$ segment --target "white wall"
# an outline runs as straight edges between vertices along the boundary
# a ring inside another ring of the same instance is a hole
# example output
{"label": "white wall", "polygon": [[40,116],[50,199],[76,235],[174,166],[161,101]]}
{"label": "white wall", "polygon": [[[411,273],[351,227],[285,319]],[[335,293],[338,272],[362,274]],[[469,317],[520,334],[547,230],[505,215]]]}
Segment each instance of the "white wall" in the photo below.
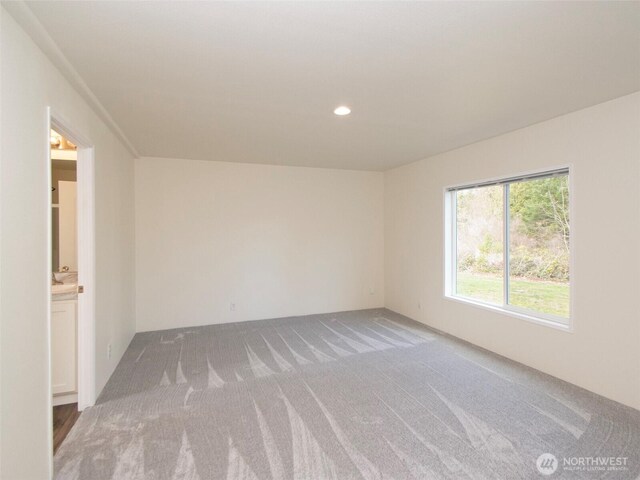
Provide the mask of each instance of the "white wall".
{"label": "white wall", "polygon": [[[0,276],[0,365],[1,439],[0,478],[25,480],[50,478],[50,413],[47,408],[49,368],[46,316],[48,301],[46,290],[51,268],[47,258],[47,223],[49,191],[47,187],[48,137],[46,107],[51,106],[94,143],[96,168],[96,276],[96,345],[97,353],[96,390],[101,390],[134,333],[134,265],[133,164],[132,157],[7,12],[1,7],[1,99],[0,228],[2,235],[0,262],[2,269]],[[106,349],[109,342],[113,343],[113,358],[107,361]]]}
{"label": "white wall", "polygon": [[[412,318],[607,397],[640,409],[640,231],[640,92],[542,123],[385,172],[385,306]],[[572,249],[574,268],[571,274],[574,285],[574,333],[568,333],[443,298],[443,188],[450,185],[556,166],[572,163],[573,187]]]}
{"label": "white wall", "polygon": [[[383,278],[383,173],[172,159],[144,158],[136,160],[136,314],[138,331],[377,307],[384,305]],[[236,303],[236,311],[230,311],[230,302]]]}

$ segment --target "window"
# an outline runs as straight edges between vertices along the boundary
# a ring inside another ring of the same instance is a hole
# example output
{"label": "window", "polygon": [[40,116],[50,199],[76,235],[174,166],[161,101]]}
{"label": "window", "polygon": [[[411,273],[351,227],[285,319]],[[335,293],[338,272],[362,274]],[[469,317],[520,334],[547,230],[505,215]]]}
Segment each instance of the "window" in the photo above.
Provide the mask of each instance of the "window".
{"label": "window", "polygon": [[446,193],[447,249],[446,292],[448,296],[496,308],[525,317],[568,326],[570,315],[570,246],[569,191],[568,168],[513,178],[447,189]]}

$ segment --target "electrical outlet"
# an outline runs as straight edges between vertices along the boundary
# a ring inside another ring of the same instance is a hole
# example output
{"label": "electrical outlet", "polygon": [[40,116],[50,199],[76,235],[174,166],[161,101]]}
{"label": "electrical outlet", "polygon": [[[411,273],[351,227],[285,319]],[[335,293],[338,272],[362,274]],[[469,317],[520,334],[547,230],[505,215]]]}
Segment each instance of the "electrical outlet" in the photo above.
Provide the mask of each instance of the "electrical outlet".
{"label": "electrical outlet", "polygon": [[229,306],[230,310],[231,311],[235,311],[236,309],[236,304],[232,302]]}
{"label": "electrical outlet", "polygon": [[370,295],[374,295],[375,293],[375,289],[374,287],[370,287],[369,289],[369,293]]}
{"label": "electrical outlet", "polygon": [[110,344],[108,344],[107,351],[107,358],[110,360],[112,357],[112,345]]}

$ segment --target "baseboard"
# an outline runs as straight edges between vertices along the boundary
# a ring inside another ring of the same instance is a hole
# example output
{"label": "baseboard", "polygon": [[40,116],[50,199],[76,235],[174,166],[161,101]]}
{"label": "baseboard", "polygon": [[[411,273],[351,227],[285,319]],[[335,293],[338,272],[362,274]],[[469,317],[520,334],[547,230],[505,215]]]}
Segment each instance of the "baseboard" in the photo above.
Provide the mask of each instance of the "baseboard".
{"label": "baseboard", "polygon": [[71,393],[69,394],[65,394],[53,396],[52,402],[52,406],[57,406],[69,404],[73,403],[77,403],[78,399],[77,393]]}

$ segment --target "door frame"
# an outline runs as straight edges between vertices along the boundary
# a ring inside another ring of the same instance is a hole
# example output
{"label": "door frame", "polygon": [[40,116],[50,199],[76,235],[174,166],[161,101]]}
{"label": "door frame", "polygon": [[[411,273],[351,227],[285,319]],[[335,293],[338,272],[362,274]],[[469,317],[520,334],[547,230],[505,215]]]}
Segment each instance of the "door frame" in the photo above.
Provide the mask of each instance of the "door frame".
{"label": "door frame", "polygon": [[[47,203],[48,207],[47,246],[48,275],[47,282],[47,331],[49,355],[49,382],[48,409],[51,416],[53,398],[51,387],[51,302],[52,226],[51,190],[52,184],[50,142],[50,130],[54,129],[77,146],[77,226],[78,284],[84,286],[84,293],[78,295],[77,354],[78,411],[94,405],[96,399],[95,382],[96,359],[95,354],[95,237],[95,169],[94,146],[90,139],[82,132],[51,107],[47,107],[46,135],[47,147],[46,165],[48,174],[48,188]],[[52,440],[52,420],[49,425]]]}

